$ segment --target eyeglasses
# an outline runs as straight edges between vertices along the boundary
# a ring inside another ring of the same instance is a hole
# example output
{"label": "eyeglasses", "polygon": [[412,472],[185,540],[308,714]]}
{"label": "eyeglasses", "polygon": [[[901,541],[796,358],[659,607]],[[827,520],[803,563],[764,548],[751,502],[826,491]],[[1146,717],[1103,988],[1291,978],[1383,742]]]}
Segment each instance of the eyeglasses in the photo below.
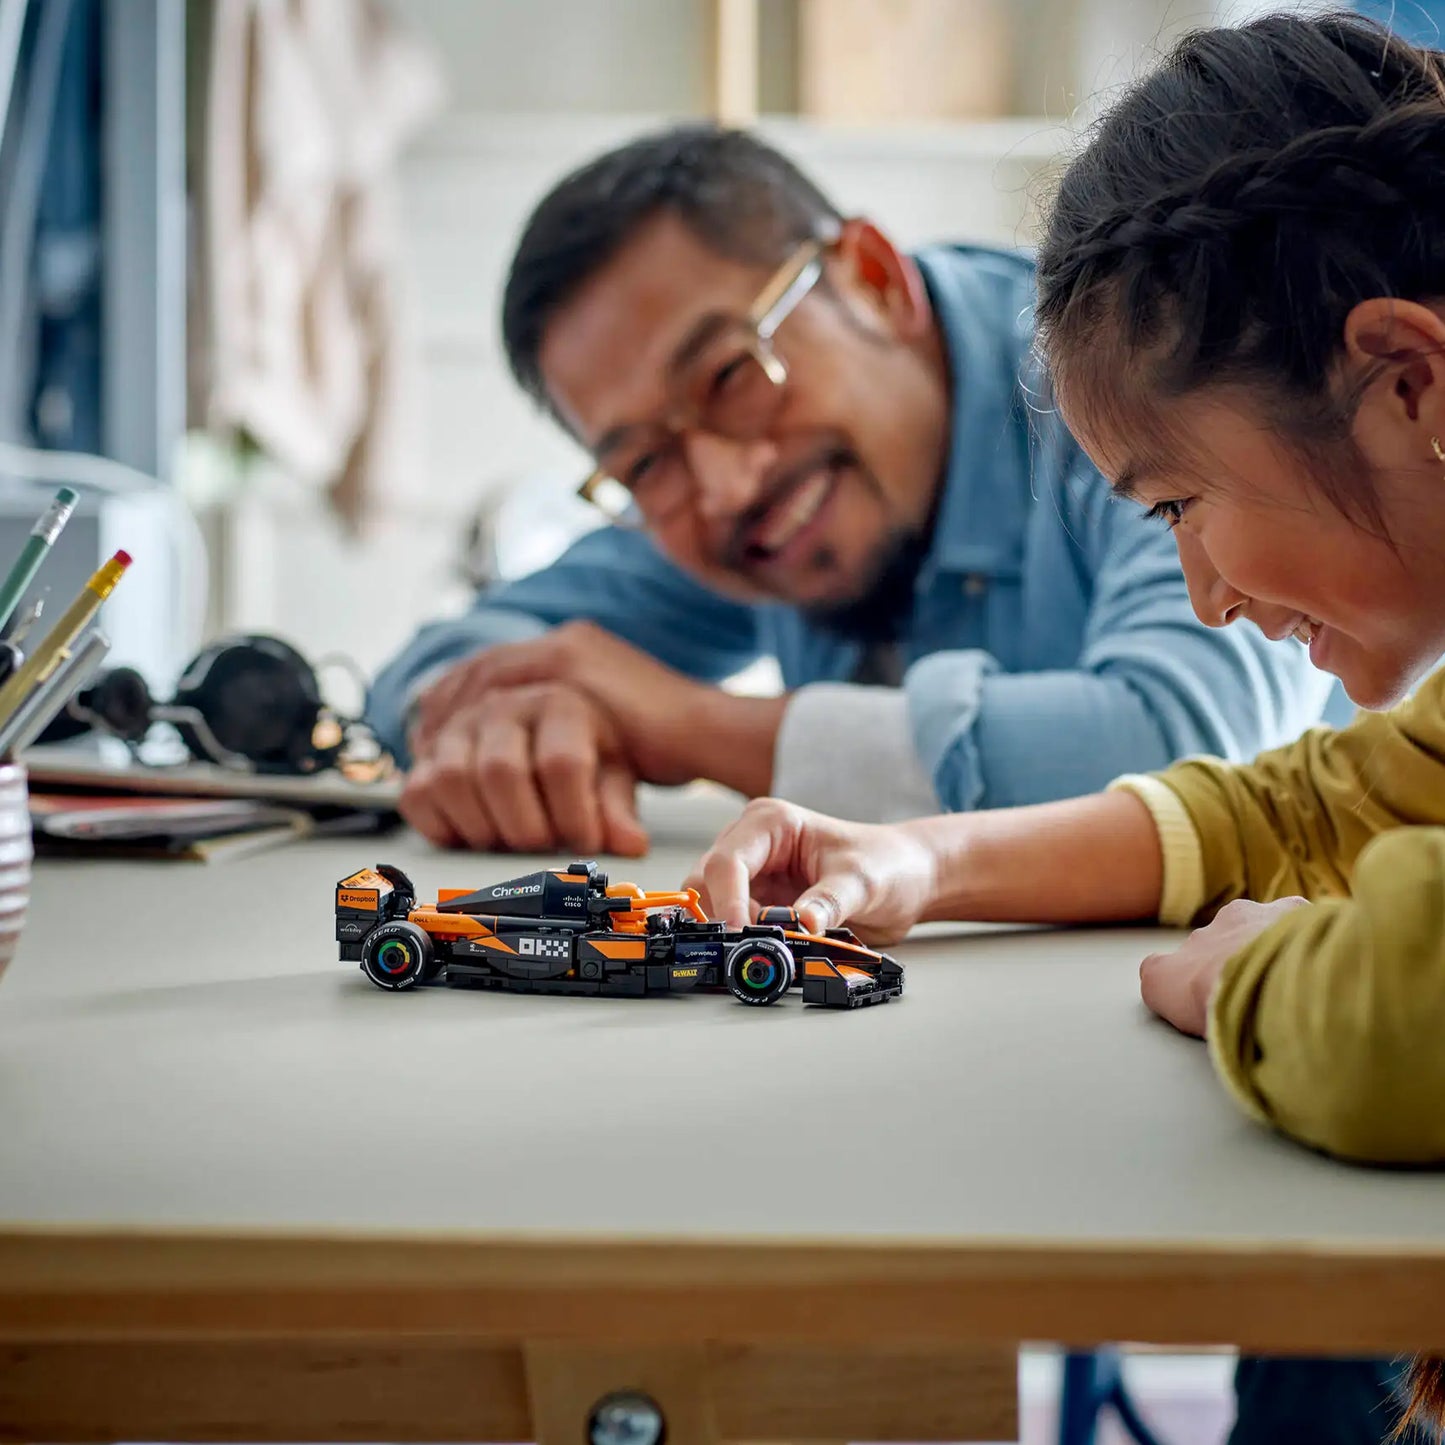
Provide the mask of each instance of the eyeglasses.
{"label": "eyeglasses", "polygon": [[765,435],[783,409],[789,372],[772,345],[777,329],[821,279],[827,242],[811,239],[799,247],[770,279],[744,318],[718,318],[688,343],[669,376],[671,405],[664,420],[631,426],[597,455],[597,467],[580,486],[578,494],[618,523],[660,525],[677,516],[693,499],[694,478],[682,444],[682,431],[692,428],[734,440],[749,441]]}

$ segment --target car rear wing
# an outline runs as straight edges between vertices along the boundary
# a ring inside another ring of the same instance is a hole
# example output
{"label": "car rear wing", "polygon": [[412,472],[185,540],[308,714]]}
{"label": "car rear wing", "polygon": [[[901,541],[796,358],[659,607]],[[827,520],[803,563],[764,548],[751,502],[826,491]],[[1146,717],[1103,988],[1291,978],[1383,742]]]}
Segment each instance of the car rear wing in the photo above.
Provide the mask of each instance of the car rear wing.
{"label": "car rear wing", "polygon": [[338,914],[381,914],[386,900],[395,889],[392,881],[375,868],[364,868],[337,883],[335,893],[335,906]]}

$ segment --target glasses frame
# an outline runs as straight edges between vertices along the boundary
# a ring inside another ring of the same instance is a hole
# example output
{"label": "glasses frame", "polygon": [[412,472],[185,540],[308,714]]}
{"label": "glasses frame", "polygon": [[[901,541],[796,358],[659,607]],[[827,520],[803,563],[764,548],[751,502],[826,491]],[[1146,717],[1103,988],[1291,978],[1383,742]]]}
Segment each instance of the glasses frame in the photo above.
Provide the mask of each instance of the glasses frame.
{"label": "glasses frame", "polygon": [[[743,318],[752,338],[748,349],[776,390],[788,381],[788,365],[777,355],[772,343],[779,327],[818,283],[823,274],[825,255],[831,243],[820,239],[810,239],[802,243],[771,276]],[[599,491],[609,480],[630,498],[628,489],[599,465],[578,486],[576,495],[616,522],[630,512],[630,504],[616,511],[599,499]],[[687,428],[708,430],[698,419],[695,407],[685,407],[661,425],[674,435]]]}

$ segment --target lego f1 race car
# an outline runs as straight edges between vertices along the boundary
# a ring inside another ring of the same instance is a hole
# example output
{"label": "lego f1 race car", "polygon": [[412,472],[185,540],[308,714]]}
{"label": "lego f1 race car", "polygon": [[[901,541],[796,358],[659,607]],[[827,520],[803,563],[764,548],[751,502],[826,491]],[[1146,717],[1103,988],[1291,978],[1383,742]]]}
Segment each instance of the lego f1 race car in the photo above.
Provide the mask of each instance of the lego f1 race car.
{"label": "lego f1 race car", "polygon": [[799,986],[805,1002],[840,1009],[888,1001],[903,992],[903,969],[893,958],[865,947],[845,928],[815,934],[802,930],[793,909],[766,908],[755,925],[734,931],[705,917],[696,891],[647,892],[630,883],[610,883],[594,862],[575,862],[565,870],[536,872],[476,890],[441,890],[435,903],[421,903],[408,876],[384,863],[352,874],[335,887],[336,936],[342,961],[358,962],[365,975],[380,988],[399,992],[429,982],[521,992],[630,996],[698,989],[726,989],[745,1004],[769,1005]]}

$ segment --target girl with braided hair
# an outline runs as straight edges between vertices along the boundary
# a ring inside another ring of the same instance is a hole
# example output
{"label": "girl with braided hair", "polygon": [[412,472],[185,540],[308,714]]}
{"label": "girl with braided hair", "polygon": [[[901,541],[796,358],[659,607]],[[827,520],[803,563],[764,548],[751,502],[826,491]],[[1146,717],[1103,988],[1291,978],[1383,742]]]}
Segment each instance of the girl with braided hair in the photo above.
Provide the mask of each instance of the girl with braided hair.
{"label": "girl with braided hair", "polygon": [[[1179,1029],[1205,1037],[1221,1081],[1247,1113],[1318,1149],[1361,1161],[1445,1165],[1445,272],[1445,55],[1415,48],[1356,15],[1276,16],[1192,34],[1102,118],[1062,179],[1040,250],[1036,323],[1057,406],[1117,492],[1173,529],[1196,614],[1211,625],[1253,624],[1339,677],[1362,714],[1348,729],[1318,730],[1245,766],[1193,759],[1154,776],[1121,778],[1104,794],[1036,807],[927,818],[887,828],[839,822],[770,799],[753,803],[707,854],[695,878],[715,914],[741,924],[753,905],[794,902],[814,929],[843,923],[883,940],[926,918],[1080,923],[1154,918],[1195,930],[1179,950],[1143,962],[1144,1000]],[[1445,1366],[1416,1365],[1416,1412],[1445,1424]]]}

